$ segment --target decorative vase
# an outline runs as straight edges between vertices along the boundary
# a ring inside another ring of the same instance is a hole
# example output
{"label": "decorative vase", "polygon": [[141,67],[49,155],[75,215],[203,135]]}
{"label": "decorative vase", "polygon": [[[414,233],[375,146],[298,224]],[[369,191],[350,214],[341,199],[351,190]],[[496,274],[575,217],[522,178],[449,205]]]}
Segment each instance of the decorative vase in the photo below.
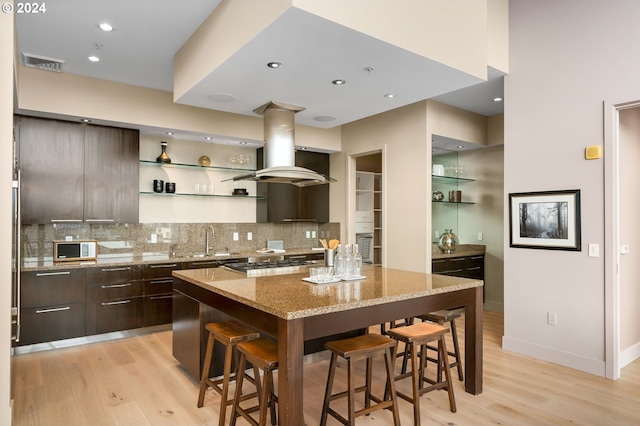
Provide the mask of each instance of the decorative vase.
{"label": "decorative vase", "polygon": [[458,245],[459,240],[457,236],[453,233],[452,229],[445,229],[445,232],[440,236],[439,241],[439,247],[444,253],[449,254],[454,252]]}
{"label": "decorative vase", "polygon": [[171,163],[171,160],[166,151],[167,147],[167,142],[163,141],[161,141],[161,146],[162,150],[161,155],[157,157],[156,162],[163,163]]}

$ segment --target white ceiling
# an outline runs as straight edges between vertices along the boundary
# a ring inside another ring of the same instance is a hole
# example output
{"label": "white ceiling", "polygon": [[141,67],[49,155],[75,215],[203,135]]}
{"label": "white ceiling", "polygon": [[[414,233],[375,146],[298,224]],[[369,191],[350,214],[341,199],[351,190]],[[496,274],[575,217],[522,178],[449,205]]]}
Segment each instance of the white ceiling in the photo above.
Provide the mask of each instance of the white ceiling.
{"label": "white ceiling", "polygon": [[[177,101],[184,104],[254,116],[253,109],[273,99],[307,108],[296,115],[296,123],[328,128],[429,98],[486,116],[502,113],[502,103],[493,102],[493,98],[503,96],[503,74],[489,68],[487,82],[295,8],[291,8]],[[189,37],[219,4],[220,0],[190,0],[186,2],[159,0],[59,0],[48,4],[45,14],[16,14],[18,48],[20,52],[64,60],[63,72],[173,92],[173,56]],[[233,95],[235,102],[218,102],[212,99],[213,94]],[[116,30],[108,33],[97,28],[101,22],[109,22]],[[284,65],[278,69],[268,68],[265,63],[276,60]],[[348,82],[340,87],[330,84],[334,79],[343,79]],[[92,63],[87,58],[91,55],[100,56],[100,62]],[[318,121],[317,116],[336,117],[331,121]],[[398,95],[391,99],[383,97],[388,93]]]}

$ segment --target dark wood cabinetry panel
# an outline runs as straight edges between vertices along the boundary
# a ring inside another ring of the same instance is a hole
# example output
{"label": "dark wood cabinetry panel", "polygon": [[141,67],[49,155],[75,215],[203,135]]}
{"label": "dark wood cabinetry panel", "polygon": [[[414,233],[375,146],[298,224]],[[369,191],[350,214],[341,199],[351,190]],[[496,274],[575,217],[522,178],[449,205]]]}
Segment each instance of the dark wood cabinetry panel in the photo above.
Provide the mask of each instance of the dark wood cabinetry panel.
{"label": "dark wood cabinetry panel", "polygon": [[84,129],[82,123],[71,123],[54,120],[28,117],[16,117],[19,146],[19,162],[22,175],[21,197],[22,197],[21,214],[22,222],[27,224],[48,223],[55,221],[75,221],[79,222],[83,221],[84,153]]}
{"label": "dark wood cabinetry panel", "polygon": [[[257,194],[266,197],[266,199],[257,201],[256,221],[260,223],[269,222],[304,221],[314,221],[320,223],[329,222],[329,188],[328,184],[300,188],[289,184],[257,183]],[[295,151],[295,165],[313,170],[329,177],[329,154],[301,151]],[[261,168],[263,149],[259,149],[257,153],[257,163]]]}
{"label": "dark wood cabinetry panel", "polygon": [[85,332],[85,271],[76,269],[66,270],[21,272],[21,335],[19,345],[24,345],[77,337],[84,336]]}
{"label": "dark wood cabinetry panel", "polygon": [[85,335],[85,303],[71,303],[35,308],[21,308],[21,329],[19,345],[25,345],[52,341],[77,337],[81,337]]}
{"label": "dark wood cabinetry panel", "polygon": [[142,327],[142,297],[131,297],[126,299],[108,300],[89,302],[86,303],[86,334],[89,335],[130,329]]}
{"label": "dark wood cabinetry panel", "polygon": [[453,257],[448,258],[432,259],[432,273],[437,274],[462,277],[467,278],[484,280],[484,255],[471,255],[467,256]]}
{"label": "dark wood cabinetry panel", "polygon": [[178,291],[174,290],[173,295],[173,316],[172,351],[173,355],[192,376],[197,378],[200,376],[202,355],[199,350],[201,346],[201,334],[200,303]]}
{"label": "dark wood cabinetry panel", "polygon": [[139,197],[139,131],[21,116],[16,116],[19,163],[22,174],[22,223],[29,224],[59,222],[80,222],[137,223],[139,215],[138,201]]}
{"label": "dark wood cabinetry panel", "polygon": [[132,130],[109,127],[86,125],[85,134],[85,173],[84,196],[84,217],[87,222],[137,223],[139,219],[139,134],[138,130]]}
{"label": "dark wood cabinetry panel", "polygon": [[183,263],[175,262],[144,265],[142,273],[143,281],[143,327],[169,323],[172,323],[173,287],[173,283],[172,270],[181,269]]}
{"label": "dark wood cabinetry panel", "polygon": [[24,272],[21,273],[21,308],[36,307],[40,307],[63,304],[78,303],[85,303],[85,271],[81,269],[72,269],[68,270],[36,271]]}

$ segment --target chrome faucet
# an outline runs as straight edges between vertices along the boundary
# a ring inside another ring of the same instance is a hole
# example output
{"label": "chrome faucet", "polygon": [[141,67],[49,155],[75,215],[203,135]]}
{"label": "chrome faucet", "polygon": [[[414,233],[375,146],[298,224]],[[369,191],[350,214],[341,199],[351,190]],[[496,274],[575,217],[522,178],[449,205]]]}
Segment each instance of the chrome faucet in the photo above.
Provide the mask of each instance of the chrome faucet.
{"label": "chrome faucet", "polygon": [[213,225],[211,225],[207,228],[205,228],[205,255],[209,257],[210,251],[210,239],[209,228],[211,232],[211,239],[215,239],[215,231]]}

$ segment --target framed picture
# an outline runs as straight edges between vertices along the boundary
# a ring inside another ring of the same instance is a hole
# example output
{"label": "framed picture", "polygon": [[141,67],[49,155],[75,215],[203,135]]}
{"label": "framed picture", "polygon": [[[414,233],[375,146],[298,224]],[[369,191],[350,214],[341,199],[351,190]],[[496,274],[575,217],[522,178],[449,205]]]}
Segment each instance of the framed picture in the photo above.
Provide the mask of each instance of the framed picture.
{"label": "framed picture", "polygon": [[562,190],[558,191],[515,193],[509,194],[510,226],[510,247],[581,251],[580,195],[580,190]]}

